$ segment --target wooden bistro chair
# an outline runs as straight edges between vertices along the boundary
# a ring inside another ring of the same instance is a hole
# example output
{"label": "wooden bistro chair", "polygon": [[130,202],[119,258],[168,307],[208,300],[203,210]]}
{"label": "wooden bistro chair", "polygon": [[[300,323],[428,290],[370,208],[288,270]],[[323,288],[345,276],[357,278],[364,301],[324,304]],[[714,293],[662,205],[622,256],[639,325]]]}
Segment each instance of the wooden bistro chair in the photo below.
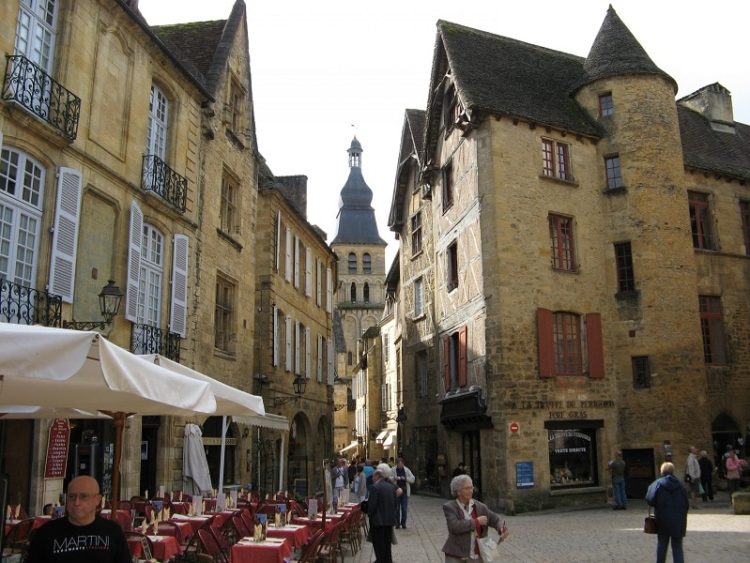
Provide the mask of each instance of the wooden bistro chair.
{"label": "wooden bistro chair", "polygon": [[7,536],[5,537],[3,555],[8,555],[22,552],[27,548],[34,523],[34,518],[25,518],[12,527]]}
{"label": "wooden bistro chair", "polygon": [[222,552],[220,547],[210,529],[206,527],[200,527],[196,533],[202,551],[212,557],[216,563],[228,563],[228,560]]}
{"label": "wooden bistro chair", "polygon": [[321,545],[325,535],[322,530],[317,530],[310,538],[307,544],[303,545],[299,559],[294,559],[289,563],[316,563],[322,546]]}

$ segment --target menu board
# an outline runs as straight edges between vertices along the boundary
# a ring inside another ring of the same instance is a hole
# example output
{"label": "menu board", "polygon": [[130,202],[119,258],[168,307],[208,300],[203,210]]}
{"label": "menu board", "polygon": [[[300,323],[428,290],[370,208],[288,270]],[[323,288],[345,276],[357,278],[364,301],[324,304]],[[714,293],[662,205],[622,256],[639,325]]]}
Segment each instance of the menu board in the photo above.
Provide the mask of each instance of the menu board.
{"label": "menu board", "polygon": [[68,454],[68,450],[70,435],[70,428],[69,421],[65,419],[55,419],[50,426],[48,440],[45,465],[45,478],[49,479],[54,478],[64,478],[66,473]]}
{"label": "menu board", "polygon": [[516,485],[517,489],[534,488],[534,473],[533,462],[516,462]]}

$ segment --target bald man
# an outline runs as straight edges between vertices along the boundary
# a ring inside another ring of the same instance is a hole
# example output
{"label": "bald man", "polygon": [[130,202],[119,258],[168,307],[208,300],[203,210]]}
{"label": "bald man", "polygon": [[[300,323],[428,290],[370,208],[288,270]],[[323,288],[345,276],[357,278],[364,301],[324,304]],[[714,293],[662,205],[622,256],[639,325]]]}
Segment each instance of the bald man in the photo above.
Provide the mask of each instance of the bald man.
{"label": "bald man", "polygon": [[103,519],[97,515],[96,511],[101,501],[98,482],[90,476],[79,476],[70,481],[67,491],[66,504],[66,516],[49,522],[41,527],[32,535],[25,563],[131,563],[132,559],[123,531],[115,521]]}

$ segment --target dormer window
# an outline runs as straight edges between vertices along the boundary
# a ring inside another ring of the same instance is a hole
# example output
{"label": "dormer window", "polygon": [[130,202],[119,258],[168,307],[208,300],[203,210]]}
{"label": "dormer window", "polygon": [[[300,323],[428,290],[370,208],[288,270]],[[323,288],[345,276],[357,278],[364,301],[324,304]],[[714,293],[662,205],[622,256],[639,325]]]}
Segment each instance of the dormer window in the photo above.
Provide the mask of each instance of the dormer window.
{"label": "dormer window", "polygon": [[446,131],[450,131],[455,125],[461,113],[462,109],[454,84],[452,83],[446,86],[443,98],[443,125]]}

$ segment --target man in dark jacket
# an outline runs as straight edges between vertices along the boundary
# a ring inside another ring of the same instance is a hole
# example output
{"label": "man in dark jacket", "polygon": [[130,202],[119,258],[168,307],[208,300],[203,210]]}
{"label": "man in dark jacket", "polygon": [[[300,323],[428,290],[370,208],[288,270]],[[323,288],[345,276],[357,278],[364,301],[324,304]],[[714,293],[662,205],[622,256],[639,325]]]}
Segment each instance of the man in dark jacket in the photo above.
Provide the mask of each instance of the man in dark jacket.
{"label": "man in dark jacket", "polygon": [[687,493],[683,485],[674,475],[674,465],[668,461],[661,465],[660,470],[662,477],[653,482],[649,487],[645,498],[648,504],[654,507],[658,540],[657,545],[657,563],[665,563],[667,550],[671,539],[673,560],[674,563],[684,563],[682,540],[686,534],[687,514],[689,507],[689,501]]}
{"label": "man in dark jacket", "polygon": [[714,498],[713,493],[712,479],[713,469],[713,465],[706,450],[701,451],[701,456],[698,461],[701,472],[701,476],[700,480],[702,488],[703,488],[702,499],[705,502]]}
{"label": "man in dark jacket", "polygon": [[396,522],[397,488],[389,479],[392,475],[391,468],[386,464],[379,464],[375,470],[373,476],[373,485],[369,493],[368,506],[367,510],[370,524],[370,534],[376,558],[376,563],[393,563],[391,551],[393,528]]}

